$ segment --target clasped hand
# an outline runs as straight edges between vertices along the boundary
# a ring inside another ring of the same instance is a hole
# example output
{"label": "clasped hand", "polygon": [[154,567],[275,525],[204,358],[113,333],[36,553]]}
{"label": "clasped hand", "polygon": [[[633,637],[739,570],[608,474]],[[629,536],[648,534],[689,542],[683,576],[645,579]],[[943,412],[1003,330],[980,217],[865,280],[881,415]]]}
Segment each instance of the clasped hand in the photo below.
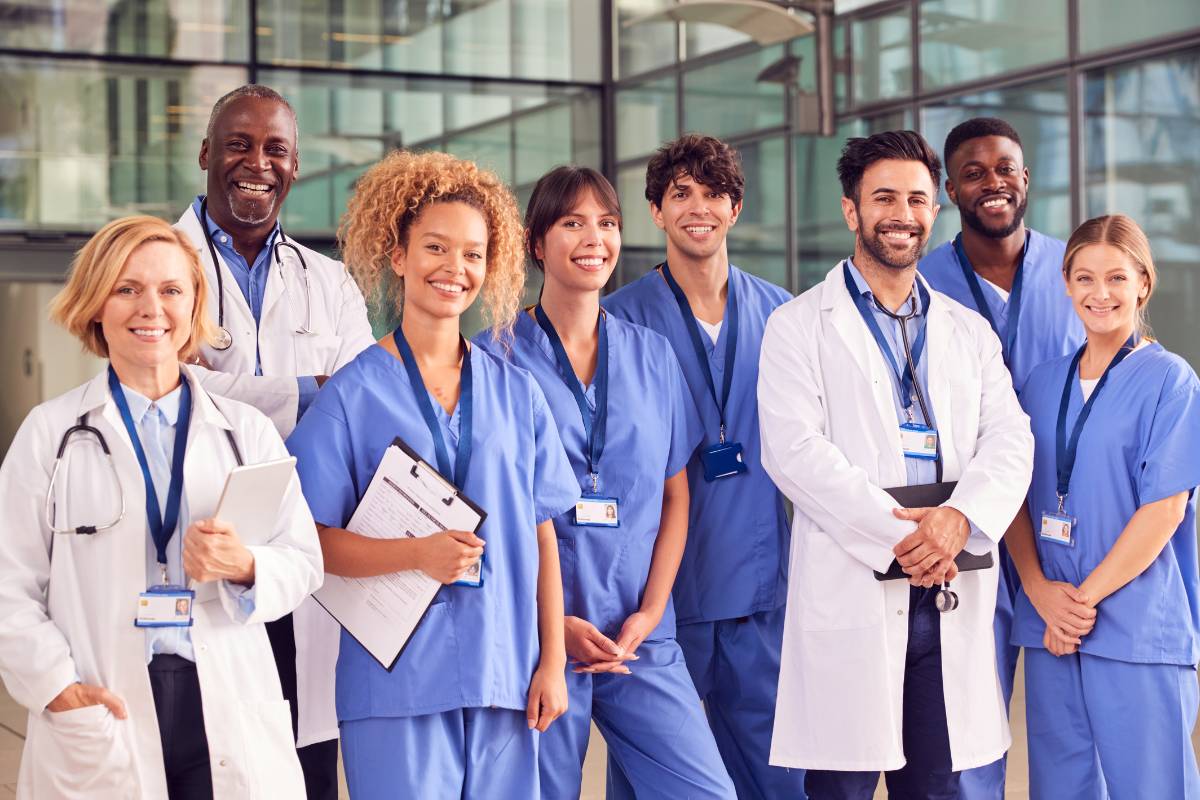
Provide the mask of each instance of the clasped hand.
{"label": "clasped hand", "polygon": [[564,621],[564,630],[567,655],[571,662],[575,663],[574,671],[578,673],[608,673],[632,674],[626,662],[637,660],[636,650],[662,618],[648,611],[639,610],[626,619],[615,642],[606,636],[591,623],[579,617],[567,616]]}
{"label": "clasped hand", "polygon": [[910,576],[910,585],[929,587],[952,581],[959,573],[953,560],[965,546],[970,533],[970,525],[966,517],[958,510],[948,506],[898,509],[892,511],[897,518],[919,523],[917,529],[899,542],[893,549],[896,558],[904,572]]}
{"label": "clasped hand", "polygon": [[255,576],[255,565],[253,553],[243,545],[233,525],[216,519],[197,520],[189,526],[185,534],[183,553],[183,567],[189,577],[199,582],[218,580],[225,580],[245,585],[253,585]]}
{"label": "clasped hand", "polygon": [[1082,643],[1082,637],[1091,632],[1095,624],[1097,613],[1085,593],[1070,583],[1046,580],[1042,580],[1025,585],[1025,591],[1035,609],[1046,625],[1043,644],[1052,655],[1061,656],[1076,652]]}

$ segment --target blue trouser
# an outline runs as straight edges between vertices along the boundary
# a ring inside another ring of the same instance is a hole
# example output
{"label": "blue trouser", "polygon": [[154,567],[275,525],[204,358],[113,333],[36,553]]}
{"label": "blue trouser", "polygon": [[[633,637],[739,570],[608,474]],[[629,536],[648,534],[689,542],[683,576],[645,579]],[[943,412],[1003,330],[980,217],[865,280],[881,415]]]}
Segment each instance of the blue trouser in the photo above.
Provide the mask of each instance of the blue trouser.
{"label": "blue trouser", "polygon": [[[999,575],[997,601],[994,622],[995,643],[998,675],[1004,695],[1006,710],[1010,706],[1016,669],[1020,648],[1010,644],[1015,599],[1020,586],[1019,576],[1002,540],[999,545]],[[959,800],[1004,800],[1006,765],[1006,755],[990,764],[963,771],[960,776]]]}
{"label": "blue trouser", "polygon": [[492,708],[461,708],[439,713],[412,717],[377,717],[340,723],[345,774],[350,795],[356,800],[416,798],[423,800],[458,800],[462,798],[515,798],[539,800],[538,741],[540,734],[529,729],[524,711]]}
{"label": "blue trouser", "polygon": [[724,768],[678,644],[672,639],[644,642],[637,650],[638,660],[627,663],[633,674],[576,674],[568,667],[569,708],[541,738],[539,746],[539,766],[543,798],[550,800],[573,800],[580,795],[582,771],[590,733],[590,720],[594,720],[605,739],[610,759],[618,765],[637,797],[700,798],[735,800],[734,788]]}
{"label": "blue trouser", "polygon": [[[933,605],[937,590],[911,587],[903,693],[902,740],[906,764],[899,769],[884,773],[889,797],[895,800],[952,800],[957,797],[959,773],[952,772],[950,748],[943,692],[940,633],[940,614]],[[872,800],[879,779],[879,771],[848,771],[808,770],[806,788],[810,800]]]}
{"label": "blue trouser", "polygon": [[[768,761],[773,728],[785,610],[780,608],[743,618],[677,626],[677,640],[683,652],[694,685],[704,703],[708,721],[726,769],[741,800],[760,798],[781,798],[804,800],[804,770],[770,766]],[[636,796],[616,764],[609,759],[608,798],[630,798]]]}
{"label": "blue trouser", "polygon": [[1028,732],[1031,800],[1088,800],[1148,798],[1178,800],[1200,799],[1200,776],[1191,741],[1200,692],[1195,668],[1186,666],[1129,663],[1081,653],[1056,658],[1043,648],[1029,648],[1025,652],[1026,710]]}

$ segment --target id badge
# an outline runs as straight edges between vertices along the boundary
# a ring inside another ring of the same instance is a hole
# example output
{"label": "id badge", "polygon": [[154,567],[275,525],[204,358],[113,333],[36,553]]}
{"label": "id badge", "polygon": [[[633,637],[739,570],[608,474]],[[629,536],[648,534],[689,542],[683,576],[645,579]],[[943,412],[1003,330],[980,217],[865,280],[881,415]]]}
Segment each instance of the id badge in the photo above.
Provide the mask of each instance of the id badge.
{"label": "id badge", "polygon": [[1064,513],[1050,512],[1043,512],[1041,520],[1040,538],[1044,541],[1048,541],[1067,546],[1073,546],[1073,529],[1077,519]]}
{"label": "id badge", "polygon": [[743,446],[737,442],[725,442],[711,445],[701,450],[700,457],[703,468],[705,481],[710,482],[747,472],[748,468],[743,459]]}
{"label": "id badge", "polygon": [[486,552],[478,560],[468,567],[461,578],[451,585],[477,588],[481,587],[483,583],[482,574],[482,569],[486,556]]}
{"label": "id badge", "polygon": [[159,627],[189,627],[193,624],[192,611],[196,592],[181,586],[173,585],[157,585],[139,594],[135,626],[148,628]]}
{"label": "id badge", "polygon": [[580,526],[607,527],[615,528],[620,526],[619,517],[619,502],[617,498],[586,494],[575,505],[575,525]]}
{"label": "id badge", "polygon": [[914,422],[910,422],[900,425],[900,434],[904,457],[925,460],[936,460],[938,448],[938,434],[936,429]]}

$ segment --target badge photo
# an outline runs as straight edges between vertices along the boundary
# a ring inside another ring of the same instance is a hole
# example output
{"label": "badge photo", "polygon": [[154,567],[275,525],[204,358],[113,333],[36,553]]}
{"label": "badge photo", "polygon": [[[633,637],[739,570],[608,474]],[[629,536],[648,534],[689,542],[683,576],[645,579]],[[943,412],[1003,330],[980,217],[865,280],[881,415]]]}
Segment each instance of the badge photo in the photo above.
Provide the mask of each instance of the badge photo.
{"label": "badge photo", "polygon": [[619,502],[617,498],[585,495],[575,505],[575,522],[576,526],[609,527],[615,528],[620,526],[619,515]]}
{"label": "badge photo", "polygon": [[910,422],[900,425],[900,435],[903,452],[905,457],[927,460],[936,460],[938,449],[937,443],[938,435],[937,430],[915,422]]}
{"label": "badge photo", "polygon": [[1076,519],[1063,513],[1044,512],[1041,519],[1040,539],[1067,546],[1073,546],[1073,531]]}

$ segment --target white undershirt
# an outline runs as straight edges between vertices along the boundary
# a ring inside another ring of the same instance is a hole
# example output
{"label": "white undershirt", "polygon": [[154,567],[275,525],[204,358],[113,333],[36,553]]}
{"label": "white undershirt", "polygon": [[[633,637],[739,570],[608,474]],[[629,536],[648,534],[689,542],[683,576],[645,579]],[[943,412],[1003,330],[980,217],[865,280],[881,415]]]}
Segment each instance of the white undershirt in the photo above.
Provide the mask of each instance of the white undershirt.
{"label": "white undershirt", "polygon": [[723,320],[716,323],[709,323],[697,317],[695,317],[700,327],[710,338],[715,346],[718,339],[723,324]]}
{"label": "white undershirt", "polygon": [[[1081,391],[1084,402],[1086,403],[1094,391],[1097,384],[1100,378],[1090,379],[1082,379],[1081,377],[1080,382]],[[1131,355],[1141,350],[1150,343],[1146,339],[1142,339],[1130,354]]]}
{"label": "white undershirt", "polygon": [[1001,298],[1002,302],[1006,304],[1009,301],[1010,293],[987,279],[980,276],[979,277],[997,292]]}

